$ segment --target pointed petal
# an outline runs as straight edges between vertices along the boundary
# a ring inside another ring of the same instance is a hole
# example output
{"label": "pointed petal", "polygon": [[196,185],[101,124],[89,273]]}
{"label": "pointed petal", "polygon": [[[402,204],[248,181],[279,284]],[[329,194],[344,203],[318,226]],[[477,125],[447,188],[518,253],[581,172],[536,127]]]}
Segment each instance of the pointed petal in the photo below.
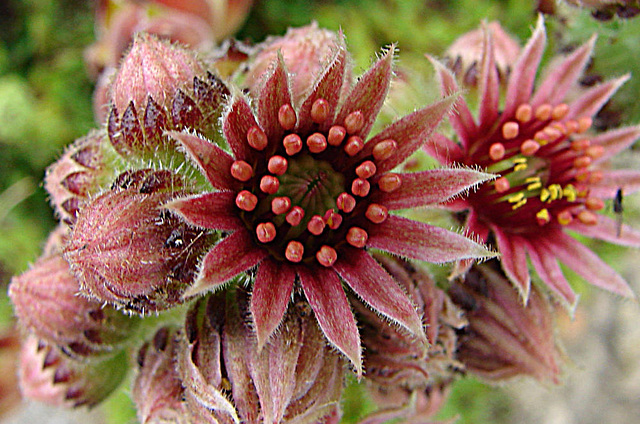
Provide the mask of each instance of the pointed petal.
{"label": "pointed petal", "polygon": [[384,223],[369,227],[369,237],[367,246],[375,248],[405,257],[436,263],[449,262],[462,259],[488,259],[496,255],[479,244],[459,234],[423,223],[396,216],[390,215]]}
{"label": "pointed petal", "polygon": [[507,276],[515,286],[524,302],[528,300],[531,287],[531,280],[527,263],[525,246],[526,242],[521,237],[505,233],[498,228],[494,226],[493,231],[495,235],[498,248],[501,255],[500,262],[504,271]]}
{"label": "pointed petal", "polygon": [[188,154],[214,188],[225,190],[233,190],[238,188],[238,181],[233,178],[230,172],[231,166],[234,160],[230,155],[211,142],[198,136],[184,132],[171,131],[166,134],[181,143]]}
{"label": "pointed petal", "polygon": [[603,215],[598,215],[598,222],[594,225],[587,225],[575,220],[568,225],[569,229],[577,232],[582,235],[593,238],[624,246],[640,248],[640,231],[622,223]]}
{"label": "pointed petal", "polygon": [[430,205],[444,202],[457,195],[474,188],[483,182],[494,179],[495,175],[464,168],[455,169],[436,169],[420,172],[399,174],[402,184],[399,188],[389,194],[379,191],[372,198],[372,202],[381,203],[390,210],[405,209]]}
{"label": "pointed petal", "polygon": [[[478,131],[474,118],[463,96],[460,96],[454,107],[452,113],[448,116],[452,126],[459,137],[464,150],[467,150],[470,142],[475,136]],[[431,62],[434,67],[441,86],[441,92],[443,96],[451,96],[460,92],[454,75],[442,64],[427,54],[427,57]]]}
{"label": "pointed petal", "polygon": [[492,35],[489,29],[484,27],[484,44],[479,81],[480,97],[478,121],[478,126],[482,129],[487,130],[494,124],[499,115],[499,103],[500,91],[498,73],[495,63],[495,49]]}
{"label": "pointed petal", "polygon": [[602,162],[606,161],[632,145],[640,136],[640,125],[625,127],[601,133],[591,139],[591,143],[603,146],[605,149],[604,154],[595,161],[598,162]]}
{"label": "pointed petal", "polygon": [[589,195],[605,199],[610,199],[614,198],[618,190],[622,189],[624,196],[640,190],[640,171],[632,170],[615,170],[613,171],[607,171],[603,172],[603,179],[597,183],[592,184],[589,188]]}
{"label": "pointed petal", "polygon": [[533,109],[544,103],[555,105],[561,102],[570,88],[572,88],[582,74],[585,67],[592,53],[597,36],[593,35],[590,40],[572,53],[567,57],[557,66],[552,69],[539,86],[531,102]]}
{"label": "pointed petal", "polygon": [[253,112],[244,95],[237,93],[233,95],[228,108],[222,119],[222,130],[229,145],[236,159],[248,160],[253,154],[247,140],[247,134],[250,128],[257,125]]}
{"label": "pointed petal", "polygon": [[308,269],[304,266],[299,266],[297,270],[304,293],[314,312],[319,325],[328,341],[347,357],[353,364],[359,377],[362,375],[362,362],[359,333],[354,316],[351,310],[339,278],[333,269],[324,269],[316,268],[312,270]]}
{"label": "pointed petal", "polygon": [[540,239],[526,241],[526,248],[532,263],[538,275],[549,288],[552,291],[563,301],[570,310],[574,310],[577,304],[578,298],[566,279],[557,261],[553,251]]}
{"label": "pointed petal", "polygon": [[346,249],[341,252],[341,257],[333,267],[336,271],[364,302],[391,321],[403,327],[416,336],[426,342],[426,338],[421,319],[418,315],[414,306],[407,295],[393,278],[367,252],[361,249]]}
{"label": "pointed petal", "polygon": [[[485,244],[489,235],[489,228],[478,219],[478,215],[475,209],[470,209],[464,227],[466,237]],[[448,278],[450,280],[467,273],[471,267],[476,262],[472,259],[464,259],[456,262]]]}
{"label": "pointed petal", "polygon": [[[280,107],[283,105],[292,103],[287,71],[282,56],[278,55],[277,61],[274,64],[273,68],[266,77],[257,101],[257,114],[260,125],[267,135],[270,142],[274,143],[281,138],[284,132],[283,128],[279,125],[278,114]],[[266,148],[270,151],[269,147]]]}
{"label": "pointed petal", "polygon": [[285,313],[290,299],[293,286],[295,279],[295,273],[292,268],[282,263],[265,260],[259,267],[253,289],[250,307],[257,337],[258,349],[259,352],[280,324]]}
{"label": "pointed petal", "polygon": [[168,209],[178,214],[187,222],[192,225],[205,228],[218,230],[231,231],[241,229],[245,226],[235,212],[235,192],[214,192],[180,199],[176,199],[164,205],[164,208]]}
{"label": "pointed petal", "polygon": [[587,281],[594,285],[625,297],[633,298],[636,296],[625,280],[613,269],[588,248],[573,238],[559,230],[553,237],[549,239],[549,244],[558,258],[562,262]]}
{"label": "pointed petal", "polygon": [[[300,106],[298,120],[296,130],[299,133],[307,133],[314,124],[311,118],[311,109],[314,102],[318,99],[322,99],[326,100],[330,109],[327,123],[332,122],[336,112],[336,107],[339,102],[341,90],[345,82],[345,78],[347,67],[347,52],[343,37],[341,36],[335,50],[334,54],[305,99]],[[320,129],[326,129],[324,125]]]}
{"label": "pointed petal", "polygon": [[440,133],[434,133],[427,141],[423,147],[423,150],[429,155],[437,160],[443,165],[450,166],[456,163],[462,162],[463,158],[463,152],[459,144],[456,143]]}
{"label": "pointed petal", "polygon": [[532,92],[536,75],[546,42],[546,35],[544,25],[544,20],[540,14],[536,26],[536,27],[530,39],[527,43],[512,70],[508,83],[504,109],[502,117],[510,117],[514,116],[516,110],[519,105],[529,102]]}
{"label": "pointed petal", "polygon": [[590,88],[574,101],[570,105],[570,110],[565,119],[575,119],[586,116],[590,117],[594,115],[600,110],[613,94],[617,91],[620,86],[630,78],[629,74],[622,77],[608,81]]}
{"label": "pointed petal", "polygon": [[387,127],[366,143],[363,149],[356,160],[360,161],[367,157],[371,156],[374,148],[378,142],[388,139],[394,139],[398,144],[398,150],[389,158],[376,164],[379,173],[387,172],[403,162],[423,145],[439,124],[443,118],[451,109],[457,98],[456,95],[441,100],[402,118]]}
{"label": "pointed petal", "polygon": [[364,118],[364,125],[358,133],[349,135],[360,135],[364,140],[370,131],[387,95],[393,74],[392,68],[395,49],[395,45],[392,45],[373,65],[367,72],[359,78],[356,84],[349,93],[337,116],[336,122],[341,124],[344,120],[351,112],[360,111]]}
{"label": "pointed petal", "polygon": [[266,250],[258,247],[254,243],[250,235],[245,230],[240,230],[235,232],[217,244],[205,255],[200,268],[200,272],[194,284],[184,293],[183,297],[189,297],[212,290],[239,274],[257,265],[268,254]]}

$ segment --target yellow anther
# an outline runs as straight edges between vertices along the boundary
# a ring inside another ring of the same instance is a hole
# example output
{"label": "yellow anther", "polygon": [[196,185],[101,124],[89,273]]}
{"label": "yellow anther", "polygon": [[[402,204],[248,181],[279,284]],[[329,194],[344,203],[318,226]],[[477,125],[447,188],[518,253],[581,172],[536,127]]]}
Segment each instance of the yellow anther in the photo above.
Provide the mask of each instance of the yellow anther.
{"label": "yellow anther", "polygon": [[525,198],[523,199],[514,205],[512,206],[512,210],[515,210],[521,207],[527,203],[527,199]]}
{"label": "yellow anther", "polygon": [[511,196],[507,199],[509,203],[516,203],[522,201],[524,198],[524,193],[520,192]]}
{"label": "yellow anther", "polygon": [[528,183],[541,182],[540,177],[529,177],[525,179],[525,182]]}
{"label": "yellow anther", "polygon": [[546,202],[549,198],[550,196],[550,192],[547,188],[543,188],[540,195],[540,199],[542,202]]}
{"label": "yellow anther", "polygon": [[514,168],[514,170],[515,172],[520,171],[528,169],[526,168],[528,167],[526,163],[524,164],[517,164]]}
{"label": "yellow anther", "polygon": [[573,202],[575,201],[577,197],[577,193],[575,188],[572,184],[568,184],[563,190],[563,193],[566,198],[569,202]]}
{"label": "yellow anther", "polygon": [[514,158],[513,161],[515,163],[521,164],[522,163],[526,163],[527,161],[527,159],[525,158]]}
{"label": "yellow anther", "polygon": [[549,212],[545,207],[544,209],[542,209],[536,213],[536,217],[538,220],[539,224],[543,225],[544,224],[550,222],[551,218]]}
{"label": "yellow anther", "polygon": [[550,197],[549,201],[553,201],[558,199],[562,197],[562,187],[558,184],[553,184],[548,187],[550,193]]}
{"label": "yellow anther", "polygon": [[534,190],[538,189],[542,187],[542,183],[538,181],[539,182],[536,182],[532,183],[527,186],[527,190],[531,191]]}

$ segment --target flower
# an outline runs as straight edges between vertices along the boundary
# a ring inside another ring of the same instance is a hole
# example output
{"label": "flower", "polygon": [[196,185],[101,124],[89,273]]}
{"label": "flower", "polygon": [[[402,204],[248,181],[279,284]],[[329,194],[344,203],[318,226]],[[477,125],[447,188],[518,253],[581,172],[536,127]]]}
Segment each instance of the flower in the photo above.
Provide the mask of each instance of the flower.
{"label": "flower", "polygon": [[251,302],[251,310],[259,346],[263,346],[281,321],[297,280],[327,339],[350,359],[359,374],[362,370],[359,334],[354,317],[342,287],[341,278],[375,311],[424,339],[421,321],[413,305],[394,280],[369,254],[367,248],[376,248],[413,259],[442,262],[465,258],[483,258],[493,255],[482,246],[456,233],[394,215],[390,211],[439,203],[493,176],[468,169],[439,169],[410,174],[395,173],[390,171],[420,148],[456,99],[450,97],[415,112],[395,122],[365,143],[388,90],[392,75],[393,48],[384,53],[351,89],[346,96],[341,95],[347,73],[347,57],[344,42],[341,37],[335,44],[332,55],[303,100],[294,108],[287,69],[281,57],[274,62],[256,98],[256,112],[242,93],[233,92],[220,125],[233,156],[202,137],[186,132],[169,132],[170,136],[179,141],[216,191],[170,201],[166,206],[193,225],[228,232],[228,236],[212,248],[203,259],[196,282],[184,295],[191,296],[215,289],[235,277],[257,266]]}
{"label": "flower", "polygon": [[[507,85],[504,105],[500,108],[498,78],[494,64],[494,47],[491,35],[487,31],[479,81],[480,93],[478,119],[474,119],[466,102],[461,99],[450,119],[459,143],[439,133],[426,149],[442,163],[475,166],[502,175],[492,183],[484,185],[467,197],[454,200],[447,205],[454,210],[470,210],[466,219],[466,230],[486,241],[491,233],[501,255],[502,268],[526,300],[530,291],[530,275],[527,264],[527,254],[542,281],[571,308],[578,298],[560,270],[559,260],[592,284],[627,297],[634,297],[633,293],[623,278],[588,248],[565,232],[569,230],[582,235],[628,246],[640,246],[640,233],[626,226],[617,229],[616,221],[597,213],[604,208],[606,199],[613,199],[620,190],[627,194],[640,188],[640,172],[633,170],[611,170],[605,162],[640,137],[640,125],[622,128],[595,135],[590,133],[593,116],[628,77],[624,76],[589,88],[572,101],[568,99],[568,93],[580,76],[589,58],[595,42],[594,37],[554,66],[534,91],[534,81],[545,43],[544,21],[540,17],[536,29],[513,67]],[[454,77],[445,67],[434,61],[444,93],[456,92],[458,88]]]}

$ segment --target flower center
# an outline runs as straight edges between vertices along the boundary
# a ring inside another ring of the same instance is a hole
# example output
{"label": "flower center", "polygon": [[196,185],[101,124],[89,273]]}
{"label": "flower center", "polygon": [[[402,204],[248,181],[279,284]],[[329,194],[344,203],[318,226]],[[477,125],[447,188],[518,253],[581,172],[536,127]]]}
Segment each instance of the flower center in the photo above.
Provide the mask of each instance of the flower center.
{"label": "flower center", "polygon": [[517,108],[514,118],[502,124],[501,128],[490,135],[489,140],[470,153],[470,162],[481,165],[489,171],[502,175],[492,184],[487,184],[469,197],[483,220],[496,223],[502,228],[521,233],[531,233],[550,223],[566,225],[576,219],[585,224],[597,224],[597,215],[593,212],[604,208],[602,199],[589,196],[589,184],[599,181],[603,176],[599,171],[591,169],[591,163],[605,152],[603,146],[592,145],[590,140],[581,135],[590,128],[592,122],[590,116],[577,119],[565,119],[570,109],[566,104],[555,105],[543,104],[534,109],[530,104],[522,104]]}

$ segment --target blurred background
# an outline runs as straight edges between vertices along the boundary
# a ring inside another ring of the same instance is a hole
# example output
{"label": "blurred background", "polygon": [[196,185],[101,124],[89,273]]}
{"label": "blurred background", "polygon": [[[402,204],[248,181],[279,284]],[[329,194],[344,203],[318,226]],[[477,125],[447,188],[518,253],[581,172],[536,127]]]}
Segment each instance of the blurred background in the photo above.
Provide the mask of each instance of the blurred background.
{"label": "blurred background", "polygon": [[[0,5],[0,249],[0,423],[38,422],[43,423],[135,423],[135,414],[128,399],[127,384],[96,411],[63,412],[21,401],[15,385],[16,333],[6,292],[11,276],[23,271],[39,256],[43,240],[56,223],[41,183],[46,167],[59,157],[66,145],[101,124],[94,119],[92,100],[97,70],[86,65],[87,49],[101,32],[96,26],[96,3],[88,0],[1,0]],[[569,50],[595,33],[599,34],[595,56],[587,72],[584,84],[630,72],[633,76],[599,115],[595,125],[604,128],[640,122],[640,17],[624,19],[612,13],[572,7],[560,1],[512,0],[338,0],[330,1],[259,0],[255,1],[244,24],[236,34],[238,40],[255,44],[270,35],[283,35],[288,27],[305,25],[314,20],[322,27],[343,31],[356,62],[356,74],[363,70],[382,46],[395,42],[399,48],[399,69],[416,69],[420,74],[420,89],[411,92],[414,98],[395,99],[385,112],[390,118],[434,97],[437,91],[425,53],[442,58],[448,46],[462,34],[477,27],[482,20],[497,21],[521,43],[529,37],[538,12],[546,12],[550,53]],[[582,299],[574,318],[562,317],[557,328],[568,358],[561,386],[542,386],[534,381],[518,381],[495,387],[472,379],[460,380],[440,415],[443,420],[458,416],[458,423],[640,423],[640,320],[638,303],[620,300],[602,292],[591,291],[574,278]],[[636,292],[640,292],[640,254],[602,244],[594,247],[630,281]],[[357,389],[349,390],[345,403],[345,419],[355,423],[365,401]],[[638,222],[638,199],[625,199],[624,222]],[[623,158],[633,166],[640,166],[633,154]]]}

